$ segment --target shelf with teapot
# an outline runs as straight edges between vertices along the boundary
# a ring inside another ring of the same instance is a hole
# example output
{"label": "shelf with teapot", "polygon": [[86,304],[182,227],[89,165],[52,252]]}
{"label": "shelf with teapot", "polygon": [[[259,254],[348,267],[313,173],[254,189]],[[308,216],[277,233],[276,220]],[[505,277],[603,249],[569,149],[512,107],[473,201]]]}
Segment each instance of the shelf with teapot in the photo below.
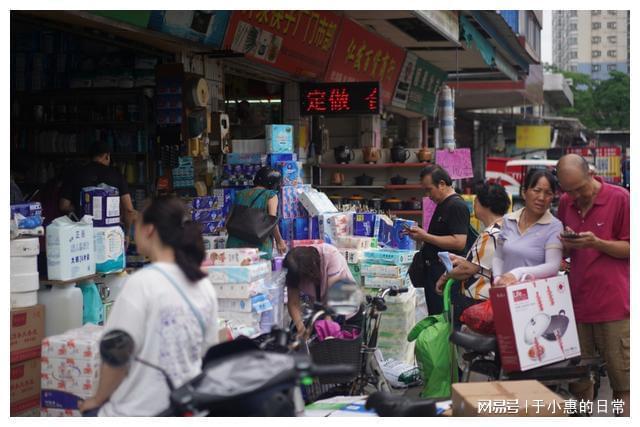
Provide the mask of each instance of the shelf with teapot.
{"label": "shelf with teapot", "polygon": [[347,145],[342,145],[334,148],[332,152],[325,152],[322,157],[328,160],[332,157],[335,163],[325,162],[320,161],[320,167],[329,168],[343,167],[352,168],[373,168],[396,167],[422,167],[429,163],[433,159],[432,150],[426,147],[418,148],[407,148],[403,145],[398,144],[389,149],[382,149],[375,147],[365,147],[361,149],[354,149]]}

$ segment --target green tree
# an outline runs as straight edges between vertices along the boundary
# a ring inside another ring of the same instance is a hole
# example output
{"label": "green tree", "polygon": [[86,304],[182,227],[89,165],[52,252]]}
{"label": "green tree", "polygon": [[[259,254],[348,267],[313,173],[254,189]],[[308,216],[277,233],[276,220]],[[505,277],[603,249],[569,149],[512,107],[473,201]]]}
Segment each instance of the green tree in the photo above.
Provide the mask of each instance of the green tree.
{"label": "green tree", "polygon": [[574,106],[561,109],[560,114],[565,116],[578,118],[590,130],[609,128],[614,129],[629,129],[630,113],[630,80],[627,74],[616,71],[611,71],[609,79],[604,81],[592,80],[589,75],[571,72],[563,72],[564,77],[572,79],[571,89],[574,95]]}

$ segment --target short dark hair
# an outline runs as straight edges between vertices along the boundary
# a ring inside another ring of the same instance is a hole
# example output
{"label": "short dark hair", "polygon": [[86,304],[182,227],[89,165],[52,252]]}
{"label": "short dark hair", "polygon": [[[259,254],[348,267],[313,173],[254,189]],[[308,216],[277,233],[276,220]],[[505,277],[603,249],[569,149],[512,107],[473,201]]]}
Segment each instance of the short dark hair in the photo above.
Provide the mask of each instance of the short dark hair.
{"label": "short dark hair", "polygon": [[434,184],[437,185],[442,181],[448,186],[451,186],[453,181],[447,171],[439,165],[431,165],[422,169],[420,176],[421,181],[425,176],[430,175]]}
{"label": "short dark hair", "polygon": [[504,187],[496,184],[482,183],[476,188],[476,197],[479,203],[484,207],[489,209],[493,213],[500,216],[504,216],[507,212],[511,203],[508,195]]}
{"label": "short dark hair", "polygon": [[264,166],[259,170],[254,177],[254,185],[257,186],[265,187],[266,189],[279,191],[282,181],[282,174],[277,170],[267,166]]}
{"label": "short dark hair", "polygon": [[93,158],[104,155],[105,154],[110,154],[112,150],[111,149],[110,145],[105,141],[98,141],[91,145],[90,151],[89,153],[91,158]]}
{"label": "short dark hair", "polygon": [[557,180],[553,173],[546,169],[541,169],[535,168],[529,170],[524,179],[522,188],[523,192],[535,186],[539,181],[543,177],[547,179],[550,185],[551,189],[554,193],[557,191]]}

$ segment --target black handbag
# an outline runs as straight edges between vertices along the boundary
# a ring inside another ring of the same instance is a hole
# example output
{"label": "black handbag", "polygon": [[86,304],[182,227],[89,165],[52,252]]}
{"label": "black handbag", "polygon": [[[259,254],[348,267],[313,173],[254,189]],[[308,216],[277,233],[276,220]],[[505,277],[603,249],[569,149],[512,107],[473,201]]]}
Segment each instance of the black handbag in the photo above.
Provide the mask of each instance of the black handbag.
{"label": "black handbag", "polygon": [[277,224],[278,219],[277,216],[269,215],[265,209],[258,209],[253,207],[254,202],[264,193],[260,192],[256,198],[251,202],[249,206],[234,205],[226,226],[228,234],[252,244],[259,245],[272,234],[273,230]]}

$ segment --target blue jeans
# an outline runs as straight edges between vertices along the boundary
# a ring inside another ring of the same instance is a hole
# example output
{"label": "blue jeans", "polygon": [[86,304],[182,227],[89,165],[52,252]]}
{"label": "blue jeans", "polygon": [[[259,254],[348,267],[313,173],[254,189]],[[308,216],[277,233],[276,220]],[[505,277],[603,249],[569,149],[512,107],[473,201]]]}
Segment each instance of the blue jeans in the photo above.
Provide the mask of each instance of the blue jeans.
{"label": "blue jeans", "polygon": [[101,406],[97,408],[96,408],[83,412],[82,411],[82,416],[85,417],[98,417],[98,412],[100,411],[101,407]]}

